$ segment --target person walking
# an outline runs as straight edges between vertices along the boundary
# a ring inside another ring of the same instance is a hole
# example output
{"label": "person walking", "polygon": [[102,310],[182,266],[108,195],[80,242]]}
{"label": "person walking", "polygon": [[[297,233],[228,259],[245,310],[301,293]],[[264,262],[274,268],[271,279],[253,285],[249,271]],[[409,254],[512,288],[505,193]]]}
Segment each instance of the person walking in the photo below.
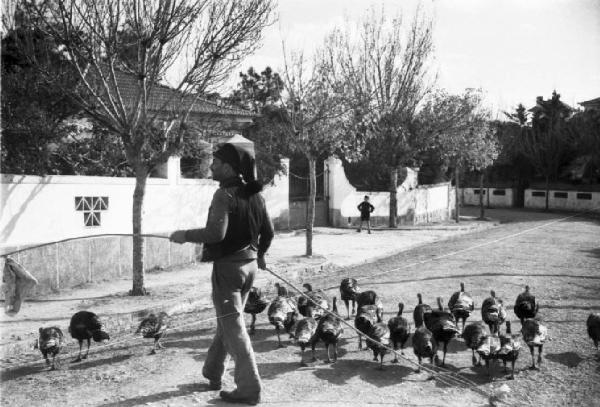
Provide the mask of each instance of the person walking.
{"label": "person walking", "polygon": [[234,380],[237,387],[232,391],[221,391],[220,396],[224,401],[254,405],[260,403],[261,382],[251,342],[245,327],[243,310],[258,268],[266,269],[265,254],[269,247],[274,235],[272,223],[267,212],[265,202],[260,193],[262,187],[255,179],[255,161],[253,153],[242,146],[226,143],[214,153],[211,168],[214,180],[219,181],[219,188],[213,196],[205,228],[174,231],[169,240],[178,243],[192,242],[203,243],[202,261],[213,261],[212,279],[212,296],[217,318],[217,332],[208,351],[202,371],[203,376],[208,379],[210,390],[220,390],[227,354],[231,355],[235,363]]}
{"label": "person walking", "polygon": [[370,215],[375,209],[373,205],[369,201],[369,196],[365,195],[363,201],[357,207],[361,214],[361,219],[359,227],[358,232],[361,232],[362,228],[362,224],[366,221],[369,235],[371,234],[370,225]]}

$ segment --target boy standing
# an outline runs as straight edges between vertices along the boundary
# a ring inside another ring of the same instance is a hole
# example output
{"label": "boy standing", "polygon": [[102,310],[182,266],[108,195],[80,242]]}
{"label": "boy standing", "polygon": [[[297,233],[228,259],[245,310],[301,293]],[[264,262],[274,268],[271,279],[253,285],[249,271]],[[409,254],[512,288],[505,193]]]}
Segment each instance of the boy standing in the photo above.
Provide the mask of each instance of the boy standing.
{"label": "boy standing", "polygon": [[361,219],[359,227],[358,232],[361,232],[363,222],[366,221],[367,223],[368,233],[371,234],[370,225],[370,214],[375,210],[374,206],[370,204],[369,200],[369,196],[365,195],[363,201],[357,207],[361,214]]}

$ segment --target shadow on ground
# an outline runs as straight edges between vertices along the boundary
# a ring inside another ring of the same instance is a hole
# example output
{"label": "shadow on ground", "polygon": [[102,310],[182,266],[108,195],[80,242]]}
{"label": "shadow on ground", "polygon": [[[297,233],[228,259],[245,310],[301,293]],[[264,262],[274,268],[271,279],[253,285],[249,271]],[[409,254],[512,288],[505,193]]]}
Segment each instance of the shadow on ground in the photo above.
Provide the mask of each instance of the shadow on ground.
{"label": "shadow on ground", "polygon": [[590,249],[580,250],[580,252],[585,253],[590,257],[599,258],[600,260],[600,248],[592,248],[594,249]]}
{"label": "shadow on ground", "polygon": [[572,368],[577,367],[584,359],[575,352],[569,351],[570,352],[554,353],[548,353],[544,356],[549,360],[559,363],[567,367]]}
{"label": "shadow on ground", "polygon": [[153,402],[157,402],[170,399],[176,397],[184,396],[198,392],[210,391],[207,383],[190,383],[179,385],[177,390],[167,391],[143,396],[131,397],[133,398],[103,404],[98,407],[130,407],[149,404]]}

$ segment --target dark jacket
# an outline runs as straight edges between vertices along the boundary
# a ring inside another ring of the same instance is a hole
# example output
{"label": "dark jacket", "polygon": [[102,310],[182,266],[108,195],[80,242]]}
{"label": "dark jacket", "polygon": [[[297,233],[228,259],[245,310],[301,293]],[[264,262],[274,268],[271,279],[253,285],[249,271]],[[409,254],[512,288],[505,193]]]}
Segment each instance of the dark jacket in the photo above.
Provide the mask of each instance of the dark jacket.
{"label": "dark jacket", "polygon": [[373,212],[375,208],[374,207],[373,205],[366,201],[362,201],[357,207],[360,212],[361,212],[361,216],[365,217],[369,217],[371,212]]}
{"label": "dark jacket", "polygon": [[234,177],[221,182],[220,187],[214,194],[205,228],[188,230],[185,235],[187,241],[205,244],[203,257],[203,261],[210,261],[223,259],[234,260],[253,259],[264,255],[269,248],[274,235],[272,223],[266,209],[264,198],[258,192],[247,196],[243,183],[240,178]]}

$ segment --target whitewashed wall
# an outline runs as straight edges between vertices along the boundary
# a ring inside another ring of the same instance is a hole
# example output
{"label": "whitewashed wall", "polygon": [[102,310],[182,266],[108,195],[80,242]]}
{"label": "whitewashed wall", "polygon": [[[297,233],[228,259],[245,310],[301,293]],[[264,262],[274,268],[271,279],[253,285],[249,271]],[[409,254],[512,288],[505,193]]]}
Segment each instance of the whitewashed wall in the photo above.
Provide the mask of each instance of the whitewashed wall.
{"label": "whitewashed wall", "polygon": [[414,213],[414,224],[420,224],[444,221],[451,217],[455,202],[454,195],[454,190],[449,183],[441,183],[439,184],[419,186],[408,193],[414,196],[413,197],[415,208]]}
{"label": "whitewashed wall", "polygon": [[[596,212],[600,212],[600,192],[589,192],[557,190],[549,190],[549,209],[574,210],[588,210]],[[527,189],[525,192],[525,208],[545,209],[545,190],[535,189]]]}
{"label": "whitewashed wall", "polygon": [[[135,182],[133,178],[94,177],[82,176],[51,176],[43,177],[0,174],[0,247],[11,247],[56,241],[68,238],[101,234],[132,232],[132,204]],[[211,180],[182,179],[179,175],[179,161],[176,157],[169,162],[168,179],[148,178],[143,210],[143,233],[154,234],[165,234],[180,228],[191,228],[204,226],[212,196],[219,184]],[[264,194],[270,214],[278,226],[285,227],[289,210],[288,201],[289,184],[286,176],[278,176],[274,184],[266,187]],[[101,226],[85,226],[83,212],[75,210],[75,198],[79,196],[108,197],[108,209],[101,212]]]}
{"label": "whitewashed wall", "polygon": [[[132,264],[132,238],[114,236],[74,240],[31,248],[27,247],[73,238],[102,234],[130,234],[132,230],[132,201],[135,179],[129,178],[67,176],[50,176],[46,177],[5,175],[0,175],[0,255],[24,248],[27,250],[15,254],[14,258],[32,272],[39,282],[31,296],[36,296],[88,282],[110,280],[130,275]],[[213,194],[218,184],[210,180],[181,179],[178,158],[172,158],[159,172],[164,178],[148,178],[143,210],[143,233],[165,235],[174,230],[204,226]],[[177,245],[161,238],[146,238],[145,243],[145,264],[147,270],[191,262],[196,259],[197,247],[192,244]],[[289,210],[288,201],[289,185],[287,175],[277,176],[272,185],[265,186],[264,194],[270,214],[276,227],[287,229],[289,225]],[[108,209],[101,211],[100,226],[85,226],[83,211],[75,210],[75,197],[108,197]]]}
{"label": "whitewashed wall", "polygon": [[[357,205],[362,201],[365,195],[369,196],[371,204],[376,207],[371,216],[372,224],[386,224],[389,216],[389,193],[376,191],[357,191],[346,178],[341,160],[331,157],[325,163],[327,178],[325,194],[329,196],[330,208],[330,219],[334,227],[354,227],[360,218],[360,214],[357,209]],[[407,169],[408,175],[402,184],[397,188],[397,212],[400,224],[406,223],[411,224],[441,221],[447,219],[454,207],[454,199],[453,190],[448,183],[426,186],[418,186],[417,172],[411,169]]]}
{"label": "whitewashed wall", "polygon": [[[483,204],[490,207],[512,207],[514,204],[514,190],[510,188],[483,188]],[[480,188],[462,188],[460,191],[460,196],[463,205],[479,205],[480,196],[479,194]]]}

